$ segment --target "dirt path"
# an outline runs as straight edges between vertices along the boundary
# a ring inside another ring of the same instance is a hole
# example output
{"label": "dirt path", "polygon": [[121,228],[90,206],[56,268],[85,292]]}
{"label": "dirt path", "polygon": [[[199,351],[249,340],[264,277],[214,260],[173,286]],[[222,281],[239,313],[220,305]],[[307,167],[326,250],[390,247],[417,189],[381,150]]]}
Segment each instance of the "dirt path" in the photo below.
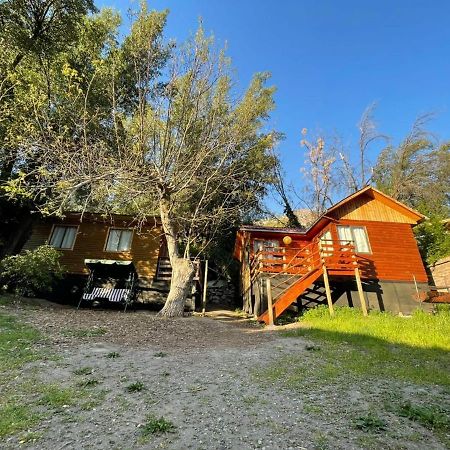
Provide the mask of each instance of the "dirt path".
{"label": "dirt path", "polygon": [[[43,435],[36,441],[19,445],[16,437],[11,437],[0,443],[0,447],[6,449],[26,448],[47,449],[206,449],[348,449],[377,448],[378,440],[364,439],[348,424],[355,411],[375,396],[383,394],[383,383],[368,392],[354,387],[344,393],[327,386],[303,391],[287,390],[270,380],[258,378],[257,370],[290,355],[310,357],[309,344],[303,340],[282,338],[275,332],[269,332],[228,312],[217,312],[206,318],[192,317],[176,320],[161,320],[146,312],[124,314],[111,311],[76,310],[42,304],[9,310],[45,333],[59,358],[55,360],[40,361],[28,370],[37,372],[39,379],[76,390],[81,380],[93,380],[91,405],[62,405],[35,430]],[[142,434],[149,415],[169,421],[175,426],[171,433],[151,434],[144,440]],[[404,448],[422,450],[425,442],[430,436],[425,436],[405,447],[399,444],[400,434],[388,439],[383,448],[398,449]],[[428,440],[426,449],[444,449],[436,440]],[[130,393],[126,387],[139,382],[142,390]]]}

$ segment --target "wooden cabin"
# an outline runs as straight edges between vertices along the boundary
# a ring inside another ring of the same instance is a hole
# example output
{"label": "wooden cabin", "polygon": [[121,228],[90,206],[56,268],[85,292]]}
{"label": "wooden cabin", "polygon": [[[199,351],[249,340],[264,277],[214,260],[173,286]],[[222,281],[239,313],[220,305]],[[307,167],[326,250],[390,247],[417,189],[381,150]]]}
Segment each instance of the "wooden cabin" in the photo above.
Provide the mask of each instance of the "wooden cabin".
{"label": "wooden cabin", "polygon": [[[234,255],[241,263],[241,291],[244,311],[267,323],[293,306],[303,309],[325,304],[332,312],[334,305],[361,307],[364,313],[369,310],[391,311],[395,313],[409,314],[418,307],[430,308],[420,302],[420,292],[428,289],[428,279],[412,228],[424,220],[424,216],[371,187],[366,187],[331,207],[306,230],[246,225],[240,228],[237,233]],[[272,302],[272,309],[267,307]]]}
{"label": "wooden cabin", "polygon": [[79,296],[79,291],[88,273],[88,269],[85,264],[85,260],[89,259],[133,261],[138,276],[140,288],[150,288],[162,280],[167,286],[171,276],[171,268],[168,260],[166,246],[159,219],[155,217],[150,217],[143,223],[136,223],[132,216],[114,214],[106,216],[100,214],[86,213],[81,217],[80,213],[67,213],[65,218],[47,218],[34,221],[29,238],[24,245],[22,251],[34,249],[39,246],[47,243],[56,248],[62,253],[61,262],[67,274],[63,288],[57,290],[59,294],[75,290],[75,294]]}

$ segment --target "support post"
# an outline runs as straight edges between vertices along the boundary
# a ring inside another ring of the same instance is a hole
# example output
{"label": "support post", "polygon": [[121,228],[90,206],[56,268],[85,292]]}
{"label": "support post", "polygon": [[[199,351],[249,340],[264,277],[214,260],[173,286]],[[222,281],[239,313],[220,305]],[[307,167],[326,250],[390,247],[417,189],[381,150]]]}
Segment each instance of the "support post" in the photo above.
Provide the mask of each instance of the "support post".
{"label": "support post", "polygon": [[362,311],[364,316],[367,316],[368,314],[362,286],[359,269],[358,267],[355,267],[355,275],[361,306]]}
{"label": "support post", "polygon": [[208,267],[208,260],[206,260],[205,263],[204,283],[203,287],[202,304],[202,316],[205,316],[206,307],[207,293],[207,287]]}
{"label": "support post", "polygon": [[332,300],[330,287],[328,275],[326,266],[323,263],[323,275],[325,288],[327,301],[329,310],[330,316],[334,316],[334,310]]}
{"label": "support post", "polygon": [[270,278],[267,278],[266,281],[267,294],[268,310],[269,321],[269,325],[273,326],[274,325],[273,308],[272,300],[271,283]]}

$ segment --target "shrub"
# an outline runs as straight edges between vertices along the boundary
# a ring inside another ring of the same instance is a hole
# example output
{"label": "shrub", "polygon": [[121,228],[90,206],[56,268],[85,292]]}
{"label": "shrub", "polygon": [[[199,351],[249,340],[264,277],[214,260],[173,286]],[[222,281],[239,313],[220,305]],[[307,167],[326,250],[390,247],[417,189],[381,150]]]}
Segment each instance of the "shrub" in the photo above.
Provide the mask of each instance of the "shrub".
{"label": "shrub", "polygon": [[17,295],[29,296],[33,296],[37,294],[51,292],[55,282],[61,278],[64,273],[59,261],[61,254],[55,249],[47,245],[43,245],[32,251],[28,250],[21,254],[7,257],[0,261],[0,285],[6,289],[13,292]]}

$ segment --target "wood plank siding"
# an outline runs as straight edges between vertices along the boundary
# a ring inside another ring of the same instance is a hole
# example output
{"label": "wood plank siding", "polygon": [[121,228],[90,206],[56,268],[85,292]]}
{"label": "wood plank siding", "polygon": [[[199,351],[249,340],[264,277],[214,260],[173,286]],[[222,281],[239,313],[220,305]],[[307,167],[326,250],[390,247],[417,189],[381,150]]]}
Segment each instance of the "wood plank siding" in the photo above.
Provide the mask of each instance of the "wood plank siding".
{"label": "wood plank siding", "polygon": [[390,222],[397,223],[416,224],[416,221],[404,214],[391,207],[388,206],[377,199],[372,198],[366,194],[360,196],[334,210],[329,216],[339,219],[361,220],[372,221]]}
{"label": "wood plank siding", "polygon": [[[156,270],[161,238],[161,228],[157,225],[144,225],[140,230],[131,226],[129,221],[117,220],[105,222],[100,220],[79,223],[79,220],[69,218],[61,221],[39,221],[34,224],[31,234],[22,251],[31,250],[49,241],[54,225],[69,225],[78,226],[76,239],[72,250],[60,250],[62,254],[61,263],[70,274],[88,274],[87,269],[84,264],[84,259],[105,259],[132,260],[136,267],[139,277],[149,279],[154,277]],[[122,252],[111,252],[105,251],[106,242],[110,227],[117,228],[133,228],[133,234],[130,251]]]}
{"label": "wood plank siding", "polygon": [[381,280],[400,281],[406,281],[413,282],[415,276],[417,282],[427,282],[428,279],[421,256],[410,224],[374,221],[348,220],[339,220],[338,224],[332,225],[332,231],[333,239],[338,239],[337,230],[336,225],[364,226],[366,229],[372,253],[359,255],[362,260],[366,260],[373,270],[373,272],[370,277],[365,276],[365,278],[372,278]]}

